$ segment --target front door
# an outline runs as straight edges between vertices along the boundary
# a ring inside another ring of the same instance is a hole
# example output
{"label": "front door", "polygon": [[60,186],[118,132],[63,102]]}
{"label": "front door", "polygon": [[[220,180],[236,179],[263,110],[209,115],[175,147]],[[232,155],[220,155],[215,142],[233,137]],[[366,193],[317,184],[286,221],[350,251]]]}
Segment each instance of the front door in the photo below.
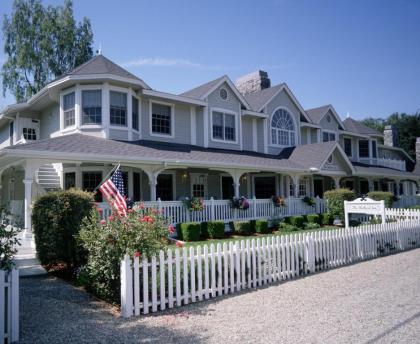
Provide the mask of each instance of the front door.
{"label": "front door", "polygon": [[323,198],[324,188],[323,184],[323,180],[321,179],[314,179],[314,196],[317,197]]}
{"label": "front door", "polygon": [[276,195],[276,186],[275,177],[273,176],[269,176],[265,177],[254,177],[255,197],[258,199],[266,199]]}
{"label": "front door", "polygon": [[173,200],[173,178],[171,174],[159,174],[157,178],[156,193],[156,197],[161,199],[163,201],[169,201]]}
{"label": "front door", "polygon": [[221,180],[222,188],[222,199],[224,200],[231,199],[234,195],[233,178],[229,176],[222,176],[222,182]]}

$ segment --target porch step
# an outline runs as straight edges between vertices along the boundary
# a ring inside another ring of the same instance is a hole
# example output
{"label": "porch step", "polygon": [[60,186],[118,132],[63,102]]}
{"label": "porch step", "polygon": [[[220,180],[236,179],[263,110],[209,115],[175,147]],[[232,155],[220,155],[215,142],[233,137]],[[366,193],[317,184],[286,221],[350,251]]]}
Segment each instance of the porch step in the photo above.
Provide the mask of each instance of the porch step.
{"label": "porch step", "polygon": [[38,169],[37,176],[37,182],[43,189],[48,190],[59,189],[61,188],[60,181],[60,177],[59,173],[56,169],[53,164],[46,164],[42,166]]}

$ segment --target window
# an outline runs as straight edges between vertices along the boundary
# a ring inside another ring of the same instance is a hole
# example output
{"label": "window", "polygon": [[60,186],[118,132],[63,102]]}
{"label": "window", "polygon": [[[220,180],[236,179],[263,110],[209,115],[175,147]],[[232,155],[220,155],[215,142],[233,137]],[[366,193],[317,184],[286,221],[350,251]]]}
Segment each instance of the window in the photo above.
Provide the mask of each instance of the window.
{"label": "window", "polygon": [[123,126],[127,126],[127,94],[120,92],[110,91],[110,124],[115,125]]}
{"label": "window", "polygon": [[75,125],[75,94],[76,93],[72,92],[63,96],[63,105],[64,123],[64,128]]}
{"label": "window", "polygon": [[37,138],[36,133],[36,129],[34,128],[23,128],[22,131],[24,139],[30,141],[35,141]]}
{"label": "window", "polygon": [[[82,177],[82,182],[83,190],[90,192],[93,192],[97,186],[101,183],[102,179],[102,172],[83,172]],[[102,196],[101,191],[97,190],[94,196],[96,202],[101,202],[102,200]]]}
{"label": "window", "polygon": [[359,157],[362,158],[368,158],[369,156],[369,141],[367,140],[359,140]]}
{"label": "window", "polygon": [[167,135],[171,135],[172,130],[171,125],[171,113],[172,111],[171,106],[162,104],[152,103],[152,133],[159,134]]}
{"label": "window", "polygon": [[156,193],[156,197],[161,199],[163,201],[171,201],[173,198],[173,179],[171,174],[160,174],[162,175],[158,175],[157,180]]}
{"label": "window", "polygon": [[64,186],[65,190],[76,187],[76,173],[74,172],[68,172],[64,174]]}
{"label": "window", "polygon": [[137,98],[133,97],[132,98],[132,128],[135,130],[139,130],[139,102]]}
{"label": "window", "polygon": [[193,197],[206,198],[207,194],[207,175],[205,174],[191,174],[191,196]]}
{"label": "window", "polygon": [[336,139],[335,133],[329,132],[325,132],[324,130],[323,135],[323,142],[335,141]]}
{"label": "window", "polygon": [[347,156],[350,157],[352,156],[352,142],[350,138],[344,138],[344,149]]}
{"label": "window", "polygon": [[376,141],[372,141],[372,156],[373,158],[377,158],[377,145]]}
{"label": "window", "polygon": [[265,199],[270,198],[275,195],[276,195],[276,186],[275,177],[273,176],[268,176],[266,177],[255,177],[254,180],[255,193],[255,197],[259,199]]}
{"label": "window", "polygon": [[305,177],[299,179],[299,197],[303,197],[307,195],[308,181],[309,180]]}
{"label": "window", "polygon": [[212,113],[212,117],[213,133],[212,138],[215,139],[227,141],[236,141],[236,136],[235,115],[214,111]]}
{"label": "window", "polygon": [[287,110],[283,109],[279,109],[274,112],[272,117],[271,124],[271,144],[278,146],[284,146],[288,147],[291,146],[295,146],[295,132],[294,123],[292,117]]}
{"label": "window", "polygon": [[87,90],[82,92],[82,124],[101,124],[102,120],[102,103],[101,90]]}
{"label": "window", "polygon": [[219,92],[219,95],[222,100],[227,100],[228,94],[226,89],[225,88],[221,88]]}

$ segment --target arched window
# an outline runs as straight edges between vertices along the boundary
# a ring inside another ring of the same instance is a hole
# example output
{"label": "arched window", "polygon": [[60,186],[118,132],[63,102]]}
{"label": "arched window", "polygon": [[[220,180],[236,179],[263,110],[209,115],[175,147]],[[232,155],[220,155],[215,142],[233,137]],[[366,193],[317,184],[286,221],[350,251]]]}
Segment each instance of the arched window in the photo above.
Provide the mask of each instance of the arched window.
{"label": "arched window", "polygon": [[283,109],[279,109],[274,112],[272,117],[271,124],[271,142],[273,145],[289,147],[291,146],[295,146],[295,133],[294,122],[291,115],[287,110]]}

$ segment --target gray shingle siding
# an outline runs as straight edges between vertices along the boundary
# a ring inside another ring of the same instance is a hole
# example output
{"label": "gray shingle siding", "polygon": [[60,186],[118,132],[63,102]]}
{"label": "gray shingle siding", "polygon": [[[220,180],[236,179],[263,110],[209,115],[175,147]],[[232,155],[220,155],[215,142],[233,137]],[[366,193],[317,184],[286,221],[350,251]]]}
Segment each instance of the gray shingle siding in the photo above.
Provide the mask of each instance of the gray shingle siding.
{"label": "gray shingle siding", "polygon": [[[320,122],[321,127],[324,129],[337,132],[338,130],[339,124],[336,119],[331,112],[332,111],[328,111],[328,113],[324,116]],[[328,119],[328,115],[330,116],[331,120],[331,122],[328,122],[327,117]]]}
{"label": "gray shingle siding", "polygon": [[6,147],[9,146],[10,142],[9,129],[9,124],[5,124],[0,130],[0,148]]}
{"label": "gray shingle siding", "polygon": [[249,151],[253,150],[253,126],[252,119],[248,118],[243,118],[242,121],[242,130],[243,146],[243,150],[247,150]]}
{"label": "gray shingle siding", "polygon": [[51,137],[51,134],[58,132],[60,129],[60,108],[58,104],[53,105],[48,107],[41,112],[40,117],[40,133],[41,139],[43,139]]}

